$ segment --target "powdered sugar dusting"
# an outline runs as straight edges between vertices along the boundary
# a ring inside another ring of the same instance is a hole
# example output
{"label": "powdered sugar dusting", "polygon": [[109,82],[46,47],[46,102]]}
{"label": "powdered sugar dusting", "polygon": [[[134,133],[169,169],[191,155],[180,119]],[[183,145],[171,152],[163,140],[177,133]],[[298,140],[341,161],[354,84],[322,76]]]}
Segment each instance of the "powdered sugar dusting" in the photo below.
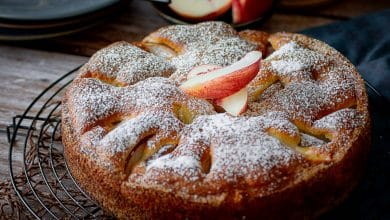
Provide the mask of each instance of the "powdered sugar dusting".
{"label": "powdered sugar dusting", "polygon": [[212,21],[210,22],[206,22],[200,23],[196,25],[174,25],[168,26],[161,28],[156,32],[152,34],[152,38],[153,36],[160,37],[168,39],[174,44],[184,47],[184,51],[188,49],[188,45],[196,41],[202,41],[208,44],[212,44],[218,41],[222,38],[236,37],[237,33],[231,26],[223,22]]}
{"label": "powdered sugar dusting", "polygon": [[299,83],[292,83],[287,85],[283,90],[276,92],[274,96],[260,103],[253,103],[248,106],[253,109],[252,111],[259,114],[269,111],[275,110],[285,112],[289,114],[289,118],[293,120],[298,120],[303,122],[309,124],[319,116],[324,107],[327,102],[325,96],[322,92],[318,85],[312,82],[303,82]]}
{"label": "powdered sugar dusting", "polygon": [[351,130],[356,127],[362,124],[362,120],[355,109],[347,108],[346,108],[328,115],[315,122],[314,125],[315,128],[324,129],[328,129],[334,131],[347,130]]}
{"label": "powdered sugar dusting", "polygon": [[171,63],[176,67],[176,71],[172,74],[171,78],[178,82],[182,82],[186,80],[187,74],[190,69],[196,66],[206,64],[211,64],[223,66],[226,66],[235,62],[242,58],[245,54],[256,49],[256,45],[240,38],[235,30],[231,26],[221,22],[206,22],[195,25],[175,25],[162,28],[145,39],[146,42],[160,43],[161,38],[167,39],[170,43],[182,48],[178,56],[172,58]]}
{"label": "powdered sugar dusting", "polygon": [[164,59],[142,50],[126,42],[118,42],[100,50],[94,54],[88,62],[88,63],[83,66],[80,71],[80,77],[90,77],[90,75],[100,74],[109,79],[128,85],[130,85],[149,77],[158,76],[169,76],[176,69],[166,61]]}
{"label": "powdered sugar dusting", "polygon": [[[272,136],[266,132],[268,128],[276,126],[288,134],[297,134],[297,128],[284,117],[283,113],[273,112],[265,116],[261,116],[246,118],[242,117],[238,118],[225,114],[207,115],[198,117],[192,124],[188,126],[182,131],[179,145],[173,152],[157,159],[148,166],[145,176],[147,180],[158,178],[162,172],[169,170],[174,175],[182,176],[187,172],[193,173],[192,177],[197,175],[197,179],[185,179],[188,181],[194,181],[201,177],[207,179],[204,181],[214,181],[218,179],[234,182],[242,178],[246,178],[250,172],[252,178],[260,178],[265,179],[270,178],[267,173],[276,167],[286,165],[299,160],[301,156],[282,143],[279,139]],[[202,154],[210,152],[212,164],[208,173],[202,173],[201,162]],[[193,146],[207,146],[196,148]],[[252,172],[256,169],[256,173]]]}
{"label": "powdered sugar dusting", "polygon": [[[170,153],[157,159],[151,162],[147,167],[146,176],[152,169],[154,172],[158,172],[158,170],[164,170],[164,172],[171,172],[176,174],[190,181],[194,181],[198,180],[201,172],[201,168],[200,161],[190,156],[185,156],[187,155],[173,157]],[[153,178],[150,176],[149,174],[149,178]],[[156,173],[153,174],[156,175]]]}
{"label": "powdered sugar dusting", "polygon": [[166,78],[156,77],[151,77],[132,86],[122,87],[116,87],[102,83],[98,80],[94,79],[77,79],[68,90],[67,94],[69,101],[71,114],[74,115],[75,124],[80,126],[77,130],[82,134],[90,127],[92,127],[100,121],[116,114],[120,114],[124,117],[132,113],[137,114],[146,110],[160,109],[160,111],[172,111],[172,107],[174,103],[181,103],[189,108],[189,110],[197,114],[210,114],[214,113],[213,108],[207,101],[187,96],[183,91],[178,88],[174,82]]}
{"label": "powdered sugar dusting", "polygon": [[102,84],[99,80],[93,79],[76,79],[65,93],[68,98],[68,103],[70,106],[70,114],[74,116],[73,118],[75,127],[78,132],[84,132],[86,128],[90,127],[97,121],[110,115],[114,112],[119,108],[118,101],[119,97],[112,95],[118,93],[118,88],[106,84]]}
{"label": "powdered sugar dusting", "polygon": [[146,134],[150,135],[159,133],[166,134],[159,137],[160,138],[165,138],[169,135],[175,134],[179,132],[184,125],[170,112],[156,111],[150,111],[148,112],[142,113],[133,118],[127,120],[123,122],[117,127],[106,135],[97,145],[99,150],[101,150],[110,155],[114,155],[116,153],[126,151],[131,151],[139,142]]}
{"label": "powdered sugar dusting", "polygon": [[231,37],[229,38],[223,38],[212,44],[206,43],[202,41],[198,41],[194,42],[189,45],[187,50],[182,54],[173,58],[171,62],[177,69],[171,77],[172,78],[179,82],[186,80],[187,72],[193,68],[193,67],[205,64],[212,64],[216,65],[225,66],[229,65],[237,61],[243,57],[247,53],[257,48],[255,46],[237,37]]}
{"label": "powdered sugar dusting", "polygon": [[271,96],[264,99],[258,99],[258,102],[249,103],[249,107],[254,114],[261,114],[268,111],[279,111],[286,112],[291,120],[307,126],[311,126],[313,122],[331,112],[354,105],[355,101],[355,90],[356,80],[352,78],[352,69],[342,61],[327,57],[317,51],[310,50],[292,41],[287,43],[264,60],[262,72],[272,80],[275,76],[284,84],[284,88],[275,92]]}
{"label": "powdered sugar dusting", "polygon": [[313,51],[303,47],[292,41],[284,45],[266,59],[271,61],[271,66],[273,70],[280,74],[290,74],[297,71],[309,70],[309,71],[315,68],[319,69],[323,65],[327,63],[327,59],[320,53]]}
{"label": "powdered sugar dusting", "polygon": [[300,146],[305,147],[319,147],[324,144],[326,143],[326,142],[322,140],[311,135],[305,134],[306,133],[301,133],[301,139]]}

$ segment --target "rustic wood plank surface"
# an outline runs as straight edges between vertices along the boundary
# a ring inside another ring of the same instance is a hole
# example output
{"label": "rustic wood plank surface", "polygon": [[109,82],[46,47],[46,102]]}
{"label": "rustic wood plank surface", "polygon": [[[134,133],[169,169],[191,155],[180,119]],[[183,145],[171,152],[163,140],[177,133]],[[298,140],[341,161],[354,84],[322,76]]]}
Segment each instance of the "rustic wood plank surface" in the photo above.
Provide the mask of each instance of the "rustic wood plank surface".
{"label": "rustic wood plank surface", "polygon": [[[31,101],[45,88],[52,82],[65,73],[86,61],[89,56],[99,49],[113,42],[120,40],[134,41],[139,40],[148,33],[168,23],[157,14],[148,2],[137,0],[132,0],[119,15],[98,26],[76,34],[45,40],[13,43],[9,42],[0,44],[0,146],[0,181],[8,178],[8,146],[5,129],[7,125],[11,123],[11,117],[22,113]],[[330,5],[317,8],[293,12],[286,9],[278,9],[274,15],[257,29],[273,32],[278,31],[298,31],[306,28],[348,19],[352,17],[390,7],[390,0],[384,0],[368,1],[364,0],[346,0],[336,1]]]}
{"label": "rustic wood plank surface", "polygon": [[[63,74],[73,69],[86,61],[86,57],[49,52],[39,51],[28,49],[18,48],[2,45],[0,48],[0,74],[1,78],[0,89],[0,141],[0,180],[8,176],[8,146],[5,129],[8,124],[11,124],[12,117],[18,114],[22,114],[34,98],[45,88]],[[34,108],[32,112],[37,111]]]}

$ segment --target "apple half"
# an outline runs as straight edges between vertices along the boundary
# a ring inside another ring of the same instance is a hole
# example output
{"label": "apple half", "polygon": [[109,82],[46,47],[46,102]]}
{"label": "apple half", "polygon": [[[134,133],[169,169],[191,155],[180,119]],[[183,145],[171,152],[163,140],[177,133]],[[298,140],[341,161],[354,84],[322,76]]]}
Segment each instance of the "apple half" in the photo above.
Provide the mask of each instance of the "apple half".
{"label": "apple half", "polygon": [[232,9],[233,23],[237,24],[238,23],[244,23],[252,21],[263,15],[272,5],[273,0],[260,0],[262,1],[256,0],[232,0]]}
{"label": "apple half", "polygon": [[262,54],[258,51],[253,51],[248,53],[240,60],[234,63],[229,66],[218,69],[212,70],[206,74],[202,74],[194,76],[183,83],[180,88],[188,94],[196,97],[208,99],[218,99],[226,97],[231,95],[237,92],[243,88],[256,76],[259,71],[260,67],[260,62]]}
{"label": "apple half", "polygon": [[181,16],[190,20],[197,21],[211,20],[223,14],[228,11],[231,7],[232,0],[171,0],[171,3],[168,5],[172,11]]}
{"label": "apple half", "polygon": [[222,107],[226,112],[234,116],[237,116],[245,112],[247,108],[248,98],[248,91],[247,87],[243,88],[237,92],[227,97],[220,99],[213,100],[215,104]]}

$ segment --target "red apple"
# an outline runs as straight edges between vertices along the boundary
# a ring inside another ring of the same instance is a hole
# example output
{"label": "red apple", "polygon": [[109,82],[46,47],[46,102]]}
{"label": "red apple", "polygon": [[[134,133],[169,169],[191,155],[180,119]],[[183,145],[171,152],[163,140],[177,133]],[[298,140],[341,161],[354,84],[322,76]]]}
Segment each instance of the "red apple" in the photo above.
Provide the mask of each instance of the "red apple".
{"label": "red apple", "polygon": [[240,90],[248,84],[257,74],[259,72],[261,56],[262,56],[261,52],[257,51],[253,51],[248,53],[240,60],[226,67],[210,71],[206,74],[197,75],[189,79],[180,86],[182,90],[183,90],[188,94],[196,97],[208,99],[217,99],[226,97]]}
{"label": "red apple", "polygon": [[252,21],[261,16],[272,6],[272,0],[232,0],[233,24],[234,23],[245,23],[251,21]]}
{"label": "red apple", "polygon": [[171,0],[169,6],[174,12],[183,17],[195,21],[210,20],[214,19],[228,11],[231,7],[232,0]]}
{"label": "red apple", "polygon": [[193,78],[195,76],[205,74],[213,70],[219,69],[222,68],[222,67],[218,65],[209,64],[205,64],[203,65],[197,66],[191,69],[189,73],[187,75],[187,79]]}
{"label": "red apple", "polygon": [[248,97],[248,92],[247,87],[243,88],[237,92],[227,97],[220,99],[218,99],[214,100],[215,104],[219,105],[220,106],[228,113],[234,116],[237,116],[241,114],[246,111],[247,107]]}

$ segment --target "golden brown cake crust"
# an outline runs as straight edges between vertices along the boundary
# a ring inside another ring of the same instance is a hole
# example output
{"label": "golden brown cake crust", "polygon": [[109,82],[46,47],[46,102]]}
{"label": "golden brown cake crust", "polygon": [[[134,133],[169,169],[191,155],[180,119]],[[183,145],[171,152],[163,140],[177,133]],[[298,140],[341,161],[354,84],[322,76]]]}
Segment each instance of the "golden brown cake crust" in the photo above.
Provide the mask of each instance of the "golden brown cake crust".
{"label": "golden brown cake crust", "polygon": [[[370,139],[370,123],[368,111],[368,102],[363,81],[352,64],[337,51],[324,43],[300,34],[283,33],[267,34],[263,32],[249,31],[238,33],[225,23],[207,22],[192,26],[169,26],[154,32],[137,45],[146,50],[153,44],[161,44],[176,52],[175,57],[171,58],[150,54],[124,42],[118,43],[100,51],[82,68],[80,74],[65,92],[62,108],[62,133],[66,159],[73,175],[83,188],[105,209],[119,218],[195,218],[260,218],[293,219],[317,216],[343,200],[353,188],[360,176],[369,147]],[[242,54],[254,49],[265,50],[265,46],[276,50],[262,61],[262,68],[258,75],[250,84],[248,110],[243,116],[234,117],[224,113],[216,113],[211,104],[204,100],[187,95],[177,87],[186,77],[185,72],[192,66],[212,62],[214,56],[218,56],[219,65],[232,63],[241,57],[223,59],[218,55],[238,51]],[[199,46],[207,41],[234,49],[221,49],[217,46],[207,50],[207,54],[200,53]],[[201,29],[205,36],[196,43],[191,40]],[[195,55],[197,61],[177,64],[181,60]],[[123,61],[132,56],[137,56],[138,60]],[[151,75],[140,77],[151,70]],[[151,62],[161,64],[154,67]]]}

